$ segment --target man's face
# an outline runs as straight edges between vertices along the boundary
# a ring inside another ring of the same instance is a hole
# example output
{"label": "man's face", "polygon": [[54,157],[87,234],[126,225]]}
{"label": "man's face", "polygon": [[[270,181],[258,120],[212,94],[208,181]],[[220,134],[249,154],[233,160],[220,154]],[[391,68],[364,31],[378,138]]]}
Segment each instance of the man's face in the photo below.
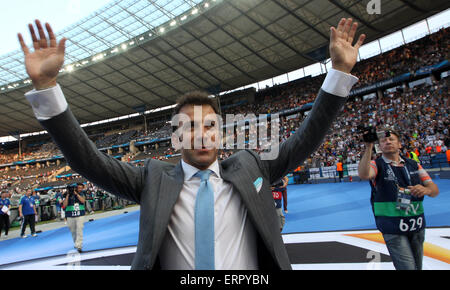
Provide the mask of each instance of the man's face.
{"label": "man's face", "polygon": [[83,191],[84,190],[84,186],[80,185],[77,185],[76,191],[79,193]]}
{"label": "man's face", "polygon": [[[213,108],[208,105],[197,106],[191,105],[186,105],[181,108],[180,113],[188,116],[191,124],[183,123],[183,138],[190,138],[190,148],[181,148],[182,157],[185,162],[199,169],[204,170],[208,168],[217,159],[218,151],[218,147],[215,143],[218,132],[218,119]],[[183,144],[188,144],[187,140],[183,140]]]}
{"label": "man's face", "polygon": [[379,140],[380,148],[382,152],[383,153],[387,154],[391,154],[399,152],[402,147],[400,142],[397,136],[393,134],[392,134],[388,137],[384,137]]}
{"label": "man's face", "polygon": [[26,192],[27,197],[28,196],[31,196],[32,194],[32,190],[30,189],[29,188]]}

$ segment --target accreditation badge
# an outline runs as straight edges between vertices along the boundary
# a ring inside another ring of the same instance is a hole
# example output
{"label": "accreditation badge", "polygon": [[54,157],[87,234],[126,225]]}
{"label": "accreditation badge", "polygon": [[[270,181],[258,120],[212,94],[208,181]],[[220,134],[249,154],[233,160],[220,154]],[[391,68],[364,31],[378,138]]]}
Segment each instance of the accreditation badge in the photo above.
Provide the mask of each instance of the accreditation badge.
{"label": "accreditation badge", "polygon": [[396,206],[397,210],[401,210],[406,211],[410,206],[412,197],[409,189],[402,188],[398,188],[397,199]]}

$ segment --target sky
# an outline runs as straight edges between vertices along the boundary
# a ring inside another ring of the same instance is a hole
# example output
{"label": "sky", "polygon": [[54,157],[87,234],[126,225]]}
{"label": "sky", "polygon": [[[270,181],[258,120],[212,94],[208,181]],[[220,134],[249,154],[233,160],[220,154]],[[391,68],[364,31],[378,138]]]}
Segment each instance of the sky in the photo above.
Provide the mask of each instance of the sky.
{"label": "sky", "polygon": [[27,25],[37,19],[41,20],[41,22],[49,22],[56,33],[84,18],[113,0],[20,0],[0,0],[0,5],[2,8],[0,12],[0,21],[2,44],[0,47],[0,56],[19,49],[20,48],[17,38],[17,33],[22,33],[28,43],[30,38]]}

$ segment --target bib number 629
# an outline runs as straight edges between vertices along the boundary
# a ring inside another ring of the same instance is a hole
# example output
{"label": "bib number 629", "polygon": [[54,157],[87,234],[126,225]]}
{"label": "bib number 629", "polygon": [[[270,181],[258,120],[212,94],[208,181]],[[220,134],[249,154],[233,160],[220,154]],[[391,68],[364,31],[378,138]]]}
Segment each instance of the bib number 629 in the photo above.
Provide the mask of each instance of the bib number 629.
{"label": "bib number 629", "polygon": [[399,227],[402,232],[413,231],[414,231],[421,228],[423,224],[423,218],[421,217],[416,218],[418,219],[412,218],[406,221],[408,221],[409,222],[405,222],[406,219],[401,219],[400,222]]}

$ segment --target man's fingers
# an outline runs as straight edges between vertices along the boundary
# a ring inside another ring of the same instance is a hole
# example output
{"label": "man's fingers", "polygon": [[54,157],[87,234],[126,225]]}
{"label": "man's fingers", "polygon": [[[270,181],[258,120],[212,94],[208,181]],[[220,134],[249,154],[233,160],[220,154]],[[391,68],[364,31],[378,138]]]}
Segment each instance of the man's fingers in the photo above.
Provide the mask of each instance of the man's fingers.
{"label": "man's fingers", "polygon": [[37,38],[32,24],[29,24],[29,30],[32,38],[33,44],[33,48],[34,46],[35,51],[40,49],[40,44],[38,39]]}
{"label": "man's fingers", "polygon": [[365,34],[361,34],[359,38],[357,43],[356,43],[354,47],[357,49],[359,49],[363,44],[366,38],[366,35]]}
{"label": "man's fingers", "polygon": [[358,23],[356,21],[351,27],[348,37],[348,41],[351,45],[352,44],[358,27]]}
{"label": "man's fingers", "polygon": [[47,48],[48,46],[48,42],[45,33],[41,24],[39,20],[36,20],[35,22],[38,29],[38,32],[40,36],[40,47],[43,48]]}
{"label": "man's fingers", "polygon": [[425,195],[426,193],[426,189],[420,186],[408,186],[408,189],[410,189],[412,195],[419,198]]}
{"label": "man's fingers", "polygon": [[19,32],[18,36],[19,42],[21,46],[22,50],[26,56],[27,55],[29,54],[29,50],[25,43],[23,38],[21,34]]}
{"label": "man's fingers", "polygon": [[337,31],[342,32],[344,31],[345,23],[346,23],[346,19],[344,18],[342,18],[339,23],[337,29]]}
{"label": "man's fingers", "polygon": [[49,23],[46,23],[45,25],[49,36],[50,42],[50,47],[56,47],[57,45],[56,37],[55,36],[51,27]]}
{"label": "man's fingers", "polygon": [[65,54],[65,50],[66,46],[65,45],[67,40],[68,39],[65,38],[61,39],[61,40],[58,45],[58,53],[63,55]]}
{"label": "man's fingers", "polygon": [[352,23],[353,22],[351,18],[348,18],[345,22],[345,24],[343,30],[343,38],[346,42],[347,41],[351,29]]}
{"label": "man's fingers", "polygon": [[338,35],[338,33],[335,27],[331,27],[331,39],[330,39],[332,43],[337,39]]}

